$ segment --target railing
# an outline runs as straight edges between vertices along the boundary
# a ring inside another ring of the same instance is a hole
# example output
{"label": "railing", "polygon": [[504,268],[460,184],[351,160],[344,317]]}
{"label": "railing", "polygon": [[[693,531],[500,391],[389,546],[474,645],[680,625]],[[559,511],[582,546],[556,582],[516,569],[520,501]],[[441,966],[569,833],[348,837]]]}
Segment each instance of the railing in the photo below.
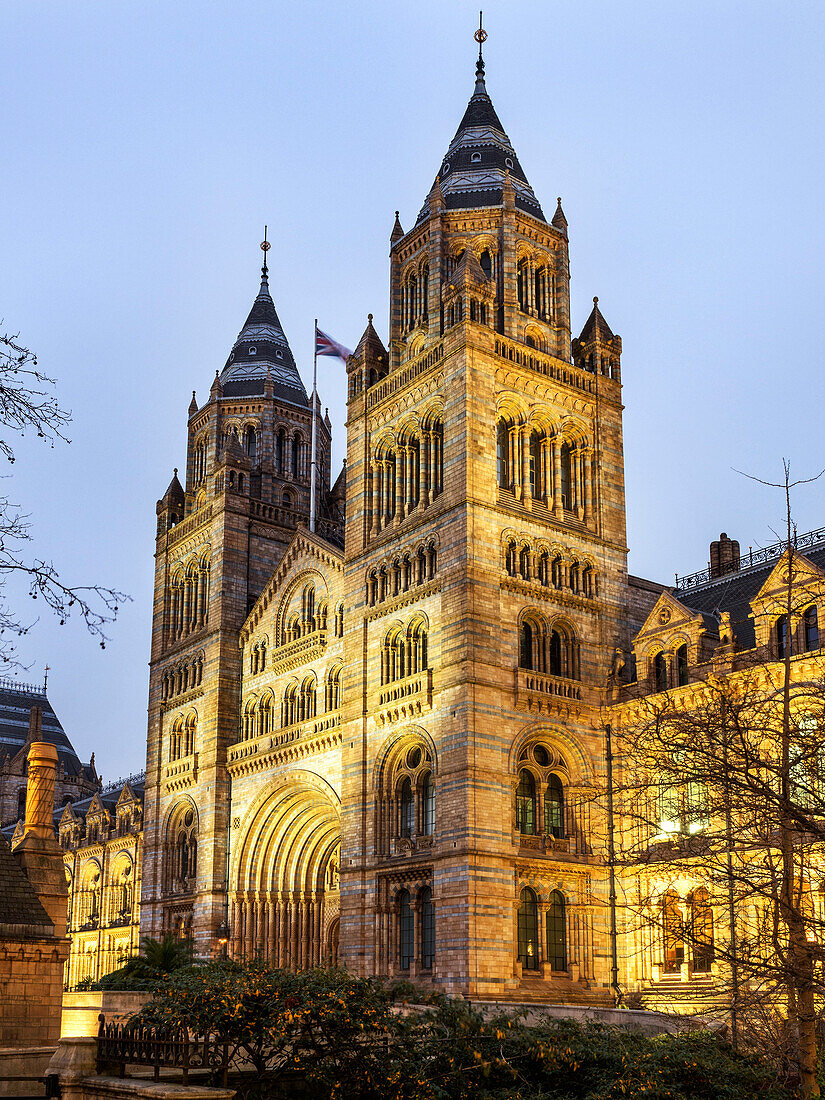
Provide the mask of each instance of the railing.
{"label": "railing", "polygon": [[589,393],[594,392],[596,384],[594,375],[571,364],[561,364],[528,351],[521,346],[497,336],[495,342],[495,350],[497,355],[521,367],[543,375],[553,380]]}
{"label": "railing", "polygon": [[137,773],[132,773],[124,777],[120,777],[114,780],[109,781],[102,789],[101,793],[113,793],[123,788],[127,783],[131,786],[144,784],[146,776],[145,770]]}
{"label": "railing", "polygon": [[367,399],[367,408],[370,409],[404,387],[437,364],[443,357],[443,342],[439,341],[435,346],[427,350],[414,360],[371,387],[368,392]]}
{"label": "railing", "polygon": [[582,686],[580,682],[566,678],[525,669],[517,668],[517,691],[519,695],[526,694],[531,694],[544,697],[554,697],[569,700],[582,700]]}
{"label": "railing", "polygon": [[253,517],[266,520],[287,527],[296,527],[299,521],[305,518],[302,513],[274,504],[267,503],[252,499],[250,503],[250,512]]}
{"label": "railing", "polygon": [[432,687],[431,670],[427,669],[422,672],[391,683],[382,688],[379,695],[379,706],[383,706],[408,699],[413,696],[424,694],[431,695]]}
{"label": "railing", "polygon": [[285,671],[310,660],[322,653],[327,643],[327,629],[321,629],[309,633],[284,645],[278,647],[272,651],[273,672]]}
{"label": "railing", "polygon": [[106,1023],[103,1013],[98,1015],[99,1025],[97,1044],[97,1073],[101,1074],[114,1066],[123,1078],[126,1065],[152,1066],[154,1081],[159,1081],[161,1070],[181,1070],[183,1084],[187,1084],[190,1070],[207,1070],[213,1081],[226,1085],[229,1062],[229,1043],[216,1035],[190,1036],[188,1028],[182,1027],[162,1032],[146,1026],[135,1025],[128,1021],[124,1023]]}
{"label": "railing", "polygon": [[198,754],[194,753],[171,762],[166,765],[164,776],[166,789],[171,790],[179,789],[189,785],[195,780],[197,773]]}
{"label": "railing", "polygon": [[168,533],[168,546],[174,545],[206,522],[211,518],[212,510],[212,505],[208,504],[203,506],[184,520],[175,525]]}
{"label": "railing", "polygon": [[4,677],[0,679],[0,690],[10,690],[18,692],[40,696],[46,696],[45,686],[34,685],[27,683],[19,682],[11,678]]}
{"label": "railing", "polygon": [[[711,567],[680,578],[678,574],[675,574],[675,588],[682,592],[700,587],[713,581],[720,580],[733,574],[744,572],[754,567],[764,566],[781,558],[787,548],[785,540],[754,551],[751,547],[746,555],[741,555],[737,563],[732,562],[720,567],[717,575],[712,575]],[[817,547],[825,542],[825,527],[800,535],[795,536],[793,540],[793,549],[801,551]]]}
{"label": "railing", "polygon": [[339,727],[341,723],[340,711],[336,710],[327,713],[313,720],[309,720],[281,728],[271,734],[261,736],[237,743],[229,747],[227,760],[229,764],[235,764],[265,754],[270,751],[294,742],[312,738]]}

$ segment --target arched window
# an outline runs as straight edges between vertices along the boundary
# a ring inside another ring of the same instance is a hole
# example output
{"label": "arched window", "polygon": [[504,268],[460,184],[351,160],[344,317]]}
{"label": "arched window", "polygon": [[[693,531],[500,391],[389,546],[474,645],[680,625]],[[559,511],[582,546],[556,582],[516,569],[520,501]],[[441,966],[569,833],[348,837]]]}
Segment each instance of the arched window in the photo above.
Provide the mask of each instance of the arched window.
{"label": "arched window", "polygon": [[518,959],[524,970],[537,970],[539,966],[538,921],[538,908],[536,896],[533,890],[525,886],[520,893],[520,902],[517,921],[517,941]]}
{"label": "arched window", "polygon": [[490,278],[492,274],[492,259],[489,250],[485,249],[481,254],[479,260],[481,268],[487,277]]}
{"label": "arched window", "polygon": [[25,787],[18,790],[17,801],[17,816],[18,820],[25,820],[25,814],[27,791]]}
{"label": "arched window", "polygon": [[571,510],[573,506],[572,492],[573,482],[573,472],[572,449],[570,443],[562,442],[560,449],[560,467],[561,465],[560,489],[562,504],[565,509]]}
{"label": "arched window", "polygon": [[709,973],[714,957],[714,944],[713,915],[708,892],[704,887],[693,890],[690,901],[691,913],[691,931],[693,966],[693,973]]}
{"label": "arched window", "polygon": [[523,259],[518,262],[517,271],[517,284],[519,307],[522,312],[527,311],[529,295],[528,291],[529,277],[528,273],[529,269],[529,263],[527,259]]}
{"label": "arched window", "polygon": [[787,636],[787,616],[783,614],[776,620],[775,629],[777,656],[778,660],[783,660],[786,654]]}
{"label": "arched window", "polygon": [[679,686],[686,686],[688,683],[688,649],[687,644],[684,644],[677,649],[677,681]]}
{"label": "arched window", "polygon": [[536,790],[535,779],[529,769],[523,768],[519,773],[519,781],[516,794],[516,827],[519,834],[534,835],[536,831]]}
{"label": "arched window", "polygon": [[297,480],[302,477],[301,462],[301,441],[297,435],[293,437],[291,446],[292,474],[293,478]]}
{"label": "arched window", "polygon": [[414,953],[413,912],[411,904],[409,891],[405,889],[398,894],[399,948],[399,965],[401,970],[408,970],[412,961]]}
{"label": "arched window", "polygon": [[520,650],[519,663],[521,668],[529,670],[533,670],[534,664],[533,658],[534,644],[534,631],[529,621],[522,621],[520,631]]}
{"label": "arched window", "polygon": [[666,691],[668,687],[667,664],[664,653],[660,652],[655,655],[653,662],[653,679],[655,691]]}
{"label": "arched window", "polygon": [[664,959],[663,961],[665,973],[678,973],[684,960],[684,931],[678,896],[674,890],[669,890],[663,895],[661,903]]}
{"label": "arched window", "polygon": [[314,675],[310,675],[306,677],[301,685],[300,693],[299,720],[304,721],[314,718],[316,714],[316,683]]}
{"label": "arched window", "polygon": [[415,830],[415,806],[411,779],[407,776],[403,777],[399,791],[399,832],[401,837],[408,838],[413,837]]}
{"label": "arched window", "polygon": [[551,675],[561,676],[564,674],[563,661],[563,653],[562,640],[559,632],[555,630],[551,632],[548,648],[548,670]]}
{"label": "arched window", "polygon": [[812,605],[805,609],[803,617],[803,634],[804,650],[808,651],[819,649],[818,615],[816,606]]}
{"label": "arched window", "polygon": [[435,786],[432,773],[428,773],[422,778],[421,789],[421,828],[422,834],[428,836],[434,834],[435,814]]}
{"label": "arched window", "polygon": [[343,637],[344,631],[344,607],[343,602],[337,605],[335,612],[335,622],[334,633],[336,637]]}
{"label": "arched window", "polygon": [[512,482],[510,470],[510,457],[509,453],[511,424],[507,419],[498,420],[496,427],[497,451],[497,473],[498,485],[504,489],[510,489]]}
{"label": "arched window", "polygon": [[334,711],[339,709],[341,700],[340,695],[341,667],[339,664],[330,669],[327,676],[326,707],[326,711]]}
{"label": "arched window", "polygon": [[546,914],[546,959],[552,971],[567,971],[566,931],[566,908],[564,896],[559,890],[552,892]]}
{"label": "arched window", "polygon": [[425,887],[419,895],[420,907],[421,931],[420,935],[421,949],[421,967],[426,970],[431,969],[434,963],[435,947],[435,914],[431,888]]}
{"label": "arched window", "polygon": [[253,426],[249,426],[245,429],[244,436],[244,448],[247,454],[254,464],[257,459],[257,434]]}
{"label": "arched window", "polygon": [[545,801],[545,832],[556,838],[564,837],[564,792],[561,779],[556,774],[551,774],[548,779]]}

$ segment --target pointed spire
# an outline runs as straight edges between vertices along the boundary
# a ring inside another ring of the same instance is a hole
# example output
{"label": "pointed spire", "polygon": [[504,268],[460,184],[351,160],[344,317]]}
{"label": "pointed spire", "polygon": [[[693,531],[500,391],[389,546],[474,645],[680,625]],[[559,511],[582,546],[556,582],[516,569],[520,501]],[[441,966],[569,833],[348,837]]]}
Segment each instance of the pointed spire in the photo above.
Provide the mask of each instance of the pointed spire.
{"label": "pointed spire", "polygon": [[192,398],[188,409],[188,413],[190,418],[198,412],[198,406],[196,398],[196,392],[194,389],[192,392]]}
{"label": "pointed spire", "polygon": [[578,339],[584,343],[596,340],[606,343],[613,339],[614,335],[598,307],[599,297],[593,296],[593,308]]}
{"label": "pointed spire", "polygon": [[269,288],[268,279],[267,253],[271,247],[265,226],[264,240],[260,246],[264,254],[260,288],[246,321],[240,332],[221,374],[221,381],[227,396],[262,394],[265,379],[269,371],[276,387],[282,387],[284,398],[304,404],[308,402],[305,388],[297,370],[293,356],[279,319]]}
{"label": "pointed spire", "polygon": [[486,94],[486,88],[484,75],[485,71],[482,48],[484,42],[487,38],[487,34],[483,27],[483,12],[479,11],[479,27],[473,36],[479,45],[479,49],[478,60],[476,66],[476,81],[474,94]]}
{"label": "pointed spire", "polygon": [[184,491],[178,478],[178,469],[174,467],[173,476],[165,493],[162,502],[169,504],[182,502],[185,496]]}
{"label": "pointed spire", "polygon": [[552,220],[552,225],[562,231],[566,235],[568,223],[563,210],[561,197],[557,197],[557,208]]}
{"label": "pointed spire", "polygon": [[220,399],[223,395],[223,388],[218,371],[216,369],[215,378],[210,389],[210,397],[214,399]]}
{"label": "pointed spire", "polygon": [[[459,210],[501,206],[505,169],[510,171],[514,193],[514,206],[545,222],[545,216],[520,164],[512,145],[499,119],[486,88],[485,72],[482,45],[487,36],[480,18],[480,26],[474,34],[479,46],[474,91],[442,164],[439,183],[446,210]],[[416,224],[425,220],[431,214],[431,202],[427,201],[421,209]]]}
{"label": "pointed spire", "polygon": [[357,345],[352,357],[360,359],[365,355],[370,359],[386,359],[387,352],[373,325],[373,316],[371,312],[368,316],[368,323]]}
{"label": "pointed spire", "polygon": [[505,168],[504,179],[502,187],[502,205],[506,208],[513,209],[515,206],[515,191],[510,174],[509,168]]}
{"label": "pointed spire", "polygon": [[399,217],[399,211],[395,210],[395,220],[390,239],[392,245],[393,244],[404,236],[404,232]]}
{"label": "pointed spire", "polygon": [[439,174],[437,175],[434,183],[428,198],[430,213],[438,213],[444,209],[444,196],[441,187]]}

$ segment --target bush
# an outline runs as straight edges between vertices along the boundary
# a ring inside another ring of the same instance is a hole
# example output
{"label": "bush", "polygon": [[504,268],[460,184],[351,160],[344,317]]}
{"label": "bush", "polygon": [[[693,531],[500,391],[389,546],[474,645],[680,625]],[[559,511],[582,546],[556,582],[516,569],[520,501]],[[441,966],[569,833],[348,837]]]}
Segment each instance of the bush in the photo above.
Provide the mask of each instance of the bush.
{"label": "bush", "polygon": [[498,1100],[715,1100],[782,1100],[788,1096],[776,1083],[771,1068],[733,1050],[721,1039],[702,1031],[652,1037],[592,1023],[556,1020],[528,1026],[519,1015],[504,1013],[488,1019],[461,1000],[442,997],[424,998],[408,984],[388,986],[372,979],[354,979],[341,970],[314,970],[297,974],[271,969],[259,960],[248,963],[220,960],[167,973],[157,984],[152,1001],[134,1019],[163,1030],[185,1026],[199,1034],[213,1033],[226,1042],[230,1063],[255,1069],[231,1081],[241,1094],[256,1093],[269,1098],[304,1095],[335,1100],[465,1100],[480,1096]]}

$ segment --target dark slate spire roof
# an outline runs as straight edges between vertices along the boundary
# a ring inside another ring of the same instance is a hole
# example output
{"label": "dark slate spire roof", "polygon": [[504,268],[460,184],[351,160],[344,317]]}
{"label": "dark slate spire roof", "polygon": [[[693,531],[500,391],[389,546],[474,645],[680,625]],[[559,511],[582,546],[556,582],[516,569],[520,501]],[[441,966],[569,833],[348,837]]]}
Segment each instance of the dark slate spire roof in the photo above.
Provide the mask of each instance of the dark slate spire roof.
{"label": "dark slate spire roof", "polygon": [[381,358],[385,358],[387,354],[386,350],[381,340],[373,326],[373,315],[369,313],[367,326],[353,354],[354,357]]}
{"label": "dark slate spire roof", "polygon": [[[540,220],[546,220],[540,205],[529,183],[486,90],[483,60],[479,52],[475,89],[456,133],[449,147],[438,176],[447,210],[466,209],[501,205],[505,169],[509,170],[515,193],[515,206]],[[424,220],[430,211],[426,202],[419,215],[417,224]]]}
{"label": "dark slate spire roof", "polygon": [[260,289],[245,323],[235,343],[220,377],[224,396],[248,396],[263,395],[268,366],[275,387],[275,396],[295,404],[308,405],[308,397],[280,322],[269,290],[267,266],[263,265]]}
{"label": "dark slate spire roof", "polygon": [[597,340],[606,343],[613,339],[614,335],[598,308],[598,297],[594,297],[594,306],[578,339],[584,343]]}
{"label": "dark slate spire roof", "polygon": [[85,770],[50,703],[45,692],[31,685],[17,683],[7,679],[0,679],[0,750],[11,756],[15,755],[25,746],[29,732],[30,713],[33,706],[40,706],[42,713],[42,725],[38,738],[55,746],[60,760],[69,776],[76,776]]}

